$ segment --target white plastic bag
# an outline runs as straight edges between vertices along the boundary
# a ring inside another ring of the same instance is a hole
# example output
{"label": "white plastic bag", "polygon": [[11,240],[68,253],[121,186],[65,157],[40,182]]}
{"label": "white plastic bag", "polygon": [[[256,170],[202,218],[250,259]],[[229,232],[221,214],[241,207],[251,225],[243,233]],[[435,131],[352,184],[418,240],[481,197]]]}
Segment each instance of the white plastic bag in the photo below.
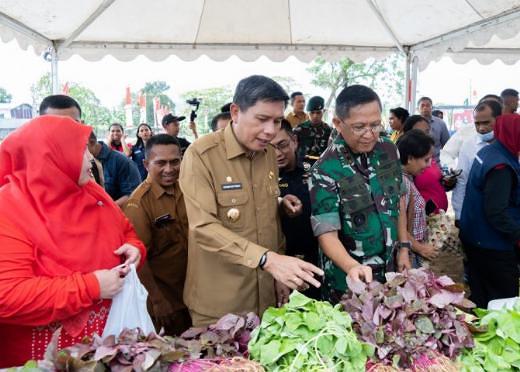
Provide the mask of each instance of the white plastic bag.
{"label": "white plastic bag", "polygon": [[148,292],[141,283],[137,275],[135,265],[131,263],[130,271],[125,278],[124,284],[122,290],[113,298],[112,303],[102,337],[104,338],[110,335],[118,336],[124,328],[132,329],[138,327],[147,335],[155,330],[153,323],[147,309],[147,302]]}

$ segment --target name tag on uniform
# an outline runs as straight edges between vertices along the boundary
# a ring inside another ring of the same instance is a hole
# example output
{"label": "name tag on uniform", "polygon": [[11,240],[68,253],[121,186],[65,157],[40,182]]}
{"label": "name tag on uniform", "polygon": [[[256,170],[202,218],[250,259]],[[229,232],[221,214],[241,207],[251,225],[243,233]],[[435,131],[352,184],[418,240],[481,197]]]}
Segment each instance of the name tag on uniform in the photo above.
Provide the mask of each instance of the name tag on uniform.
{"label": "name tag on uniform", "polygon": [[170,214],[166,214],[156,218],[154,221],[154,225],[157,227],[162,227],[173,220],[172,216]]}
{"label": "name tag on uniform", "polygon": [[242,184],[240,183],[225,183],[227,184],[222,184],[222,186],[221,186],[223,191],[235,190],[239,190],[242,189]]}

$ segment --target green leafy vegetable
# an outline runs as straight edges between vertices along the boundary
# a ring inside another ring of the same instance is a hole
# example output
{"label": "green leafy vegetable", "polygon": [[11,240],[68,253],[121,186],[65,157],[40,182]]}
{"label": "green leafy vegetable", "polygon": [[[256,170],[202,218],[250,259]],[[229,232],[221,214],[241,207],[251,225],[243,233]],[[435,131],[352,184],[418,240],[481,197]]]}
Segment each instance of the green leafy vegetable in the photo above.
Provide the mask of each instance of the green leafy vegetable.
{"label": "green leafy vegetable", "polygon": [[374,351],[373,347],[358,340],[351,326],[352,321],[349,315],[341,310],[340,305],[333,307],[330,303],[313,300],[295,291],[291,294],[289,303],[280,308],[270,308],[265,312],[259,327],[253,331],[249,345],[250,358],[260,362],[268,371],[354,371],[365,371],[365,365],[368,357],[372,355]]}
{"label": "green leafy vegetable", "polygon": [[460,359],[463,365],[462,371],[466,372],[503,371],[520,371],[520,300],[515,305],[513,309],[506,309],[489,311],[480,309],[475,313],[482,318],[474,324],[473,329],[477,331],[485,328],[484,332],[474,334],[475,346],[473,349],[467,349],[463,354]]}

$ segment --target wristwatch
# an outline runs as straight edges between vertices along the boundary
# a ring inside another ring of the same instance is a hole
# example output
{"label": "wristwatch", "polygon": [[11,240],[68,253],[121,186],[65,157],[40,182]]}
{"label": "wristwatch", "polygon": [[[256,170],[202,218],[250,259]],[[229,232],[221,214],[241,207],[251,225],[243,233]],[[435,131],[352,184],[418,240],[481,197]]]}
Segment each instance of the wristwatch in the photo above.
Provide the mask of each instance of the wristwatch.
{"label": "wristwatch", "polygon": [[403,242],[398,242],[396,246],[397,246],[398,249],[403,249],[403,248],[411,250],[412,249],[412,245],[410,241],[405,241]]}
{"label": "wristwatch", "polygon": [[263,254],[260,259],[259,264],[260,269],[262,269],[262,271],[266,263],[267,257],[267,252]]}

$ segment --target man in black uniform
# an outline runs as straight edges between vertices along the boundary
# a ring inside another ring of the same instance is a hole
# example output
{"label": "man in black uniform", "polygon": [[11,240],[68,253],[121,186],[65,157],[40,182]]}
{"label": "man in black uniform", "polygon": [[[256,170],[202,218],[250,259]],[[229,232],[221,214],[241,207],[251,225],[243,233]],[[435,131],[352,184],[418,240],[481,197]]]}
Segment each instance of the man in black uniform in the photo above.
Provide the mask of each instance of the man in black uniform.
{"label": "man in black uniform", "polygon": [[[166,132],[168,134],[176,138],[180,145],[182,155],[191,143],[184,138],[178,137],[180,129],[180,122],[185,120],[186,116],[175,116],[171,113],[166,115],[162,119],[162,125]],[[197,133],[193,122],[189,124],[194,134],[195,138],[197,138]]]}
{"label": "man in black uniform", "polygon": [[[318,244],[317,240],[314,236],[310,222],[311,209],[309,192],[307,182],[308,175],[303,166],[303,162],[298,159],[296,154],[298,146],[296,136],[293,134],[291,125],[288,121],[284,119],[280,130],[276,136],[271,142],[276,151],[277,159],[277,163],[279,170],[279,187],[282,197],[290,194],[296,196],[302,204],[302,213],[296,217],[292,217],[282,214],[281,219],[282,229],[286,239],[286,254],[300,258],[317,266],[318,264]],[[320,299],[320,290],[316,288],[312,287],[303,292],[306,295],[316,299]]]}

